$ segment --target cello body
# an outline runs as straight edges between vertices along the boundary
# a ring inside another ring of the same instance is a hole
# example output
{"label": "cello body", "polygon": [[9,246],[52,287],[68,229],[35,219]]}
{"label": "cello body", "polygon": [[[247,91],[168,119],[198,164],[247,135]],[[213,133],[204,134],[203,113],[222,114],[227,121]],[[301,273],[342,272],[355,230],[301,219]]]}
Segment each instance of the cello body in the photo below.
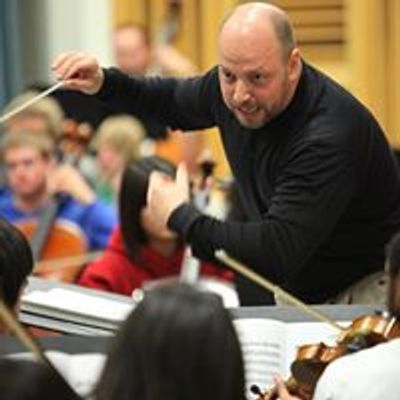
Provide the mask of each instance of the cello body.
{"label": "cello body", "polygon": [[[48,260],[55,260],[59,258],[64,258],[84,254],[88,251],[88,244],[84,233],[78,225],[71,221],[57,219],[51,227],[47,235],[47,238],[41,251],[39,261]],[[35,267],[33,273],[34,275],[70,283],[75,282],[82,268],[82,265],[73,265],[60,268],[55,267],[51,268],[47,268]],[[28,239],[32,238],[39,222],[32,220],[17,223],[18,228],[23,232]]]}

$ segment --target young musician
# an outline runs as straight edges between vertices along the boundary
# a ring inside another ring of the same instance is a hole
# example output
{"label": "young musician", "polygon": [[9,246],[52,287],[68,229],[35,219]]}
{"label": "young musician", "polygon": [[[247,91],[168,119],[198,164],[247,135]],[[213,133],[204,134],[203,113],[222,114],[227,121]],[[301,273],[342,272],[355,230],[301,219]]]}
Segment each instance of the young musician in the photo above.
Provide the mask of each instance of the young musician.
{"label": "young musician", "polygon": [[129,400],[133,399],[150,400],[244,400],[244,369],[241,351],[237,335],[228,312],[224,309],[220,298],[214,294],[203,292],[186,285],[169,285],[148,291],[143,300],[130,315],[117,335],[95,394],[96,400]]}
{"label": "young musician", "polygon": [[[150,174],[154,171],[159,171],[171,180],[175,175],[175,166],[171,163],[158,157],[147,157],[128,164],[122,176],[121,189],[119,200],[120,226],[113,234],[104,254],[101,258],[86,267],[79,280],[80,284],[88,287],[100,289],[127,295],[131,295],[133,290],[142,286],[146,281],[179,275],[184,255],[184,245],[180,237],[172,231],[159,224],[152,214],[147,206],[146,195],[148,188]],[[202,267],[202,273],[208,275],[230,280],[233,278],[232,272],[204,263]]]}
{"label": "young musician", "polygon": [[39,218],[40,214],[46,209],[49,199],[54,193],[61,193],[56,217],[76,224],[85,234],[90,249],[100,249],[105,247],[112,229],[116,222],[116,216],[112,207],[104,204],[96,199],[96,195],[76,169],[69,165],[55,166],[53,155],[53,143],[46,136],[28,132],[21,132],[11,135],[7,135],[3,144],[3,154],[8,184],[8,190],[0,196],[0,216],[12,223],[20,223]]}

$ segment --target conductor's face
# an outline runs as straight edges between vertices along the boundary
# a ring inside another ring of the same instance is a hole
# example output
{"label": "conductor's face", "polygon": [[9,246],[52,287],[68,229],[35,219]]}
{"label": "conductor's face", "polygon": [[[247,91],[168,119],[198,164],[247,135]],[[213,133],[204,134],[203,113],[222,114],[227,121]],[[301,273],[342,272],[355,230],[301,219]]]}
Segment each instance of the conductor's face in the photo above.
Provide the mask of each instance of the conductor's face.
{"label": "conductor's face", "polygon": [[283,51],[273,31],[267,32],[264,26],[261,32],[254,28],[246,29],[239,27],[232,27],[228,26],[221,31],[219,43],[219,80],[224,102],[243,126],[255,129],[264,125],[283,111],[288,105],[294,94],[301,71],[301,60],[297,49],[292,50],[289,56],[284,55]]}

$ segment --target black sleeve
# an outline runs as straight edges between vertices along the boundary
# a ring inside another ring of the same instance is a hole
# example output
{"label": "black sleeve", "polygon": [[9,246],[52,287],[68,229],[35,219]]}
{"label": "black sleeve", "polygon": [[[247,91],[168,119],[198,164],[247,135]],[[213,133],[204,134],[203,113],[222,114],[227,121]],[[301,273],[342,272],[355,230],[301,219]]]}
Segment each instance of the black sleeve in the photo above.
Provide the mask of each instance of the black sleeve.
{"label": "black sleeve", "polygon": [[195,255],[206,260],[212,259],[215,249],[223,249],[236,258],[278,283],[282,283],[293,277],[310,258],[331,233],[351,199],[355,191],[355,172],[350,158],[330,145],[316,143],[311,145],[304,143],[291,153],[278,179],[268,212],[259,221],[245,222],[223,222],[201,214],[188,204],[182,205],[173,212],[168,221],[169,227],[181,233],[191,245]]}
{"label": "black sleeve", "polygon": [[166,125],[174,129],[191,130],[208,128],[215,125],[213,113],[213,107],[211,99],[215,98],[213,92],[217,90],[216,71],[212,70],[202,77],[183,79],[152,77],[135,78],[127,76],[116,69],[104,69],[105,79],[102,88],[96,96],[107,103],[110,108],[116,112],[134,114],[139,117],[156,119],[160,123]]}

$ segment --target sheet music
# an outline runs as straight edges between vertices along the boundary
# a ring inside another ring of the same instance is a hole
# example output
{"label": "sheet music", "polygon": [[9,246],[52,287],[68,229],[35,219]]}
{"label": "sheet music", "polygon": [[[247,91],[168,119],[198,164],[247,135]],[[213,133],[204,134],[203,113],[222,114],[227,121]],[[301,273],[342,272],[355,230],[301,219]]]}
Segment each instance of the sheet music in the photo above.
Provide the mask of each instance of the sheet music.
{"label": "sheet music", "polygon": [[243,318],[234,320],[234,324],[237,330],[242,349],[245,366],[246,386],[246,394],[249,399],[254,397],[249,390],[250,386],[255,384],[263,390],[272,385],[272,379],[274,374],[282,374],[285,369],[285,362],[284,355],[286,351],[286,342],[285,323],[276,320],[254,319]]}
{"label": "sheet music", "polygon": [[[234,324],[237,330],[242,349],[245,364],[246,382],[246,393],[248,398],[254,400],[254,396],[250,393],[249,389],[251,385],[256,384],[262,391],[273,386],[273,375],[278,374],[286,378],[290,376],[290,365],[295,358],[298,346],[306,344],[312,344],[323,342],[328,345],[332,345],[337,337],[338,331],[327,323],[317,322],[287,323],[280,321],[269,319],[258,319],[242,318],[234,320]],[[345,322],[341,324],[345,327]]]}

